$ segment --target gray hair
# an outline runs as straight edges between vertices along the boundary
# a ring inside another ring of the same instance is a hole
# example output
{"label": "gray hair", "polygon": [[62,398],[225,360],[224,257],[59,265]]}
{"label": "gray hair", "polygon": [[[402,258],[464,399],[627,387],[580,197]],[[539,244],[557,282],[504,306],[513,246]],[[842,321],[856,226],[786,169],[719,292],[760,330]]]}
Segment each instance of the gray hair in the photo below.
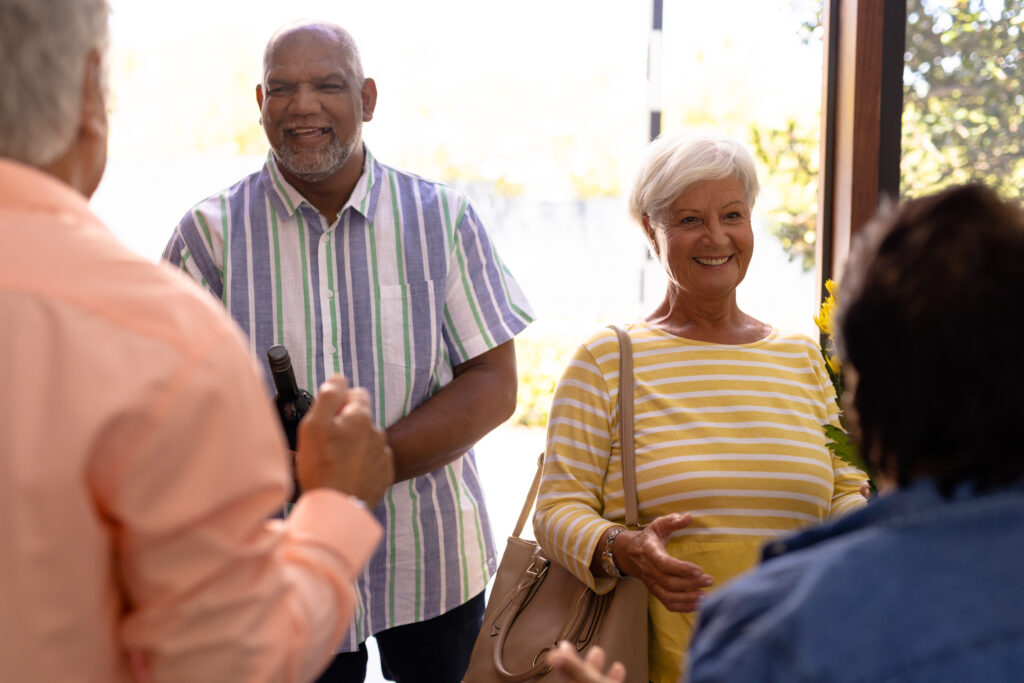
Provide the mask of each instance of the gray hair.
{"label": "gray hair", "polygon": [[657,139],[649,146],[647,155],[638,172],[630,196],[629,207],[632,217],[641,225],[644,217],[656,218],[667,209],[680,194],[696,183],[735,176],[744,187],[749,202],[752,207],[760,190],[753,159],[748,150],[732,138],[714,133],[690,131]]}
{"label": "gray hair", "polygon": [[360,54],[356,42],[350,33],[343,28],[335,24],[317,21],[313,22],[302,21],[286,25],[278,29],[269,40],[265,48],[263,56],[263,78],[265,82],[267,71],[270,65],[270,57],[272,49],[282,40],[293,34],[303,32],[313,32],[333,39],[351,55],[352,74],[357,84],[362,84],[364,80],[364,73]]}
{"label": "gray hair", "polygon": [[50,163],[66,151],[73,140],[80,122],[86,59],[93,49],[105,54],[109,39],[109,8],[107,0],[0,0],[0,84],[0,156],[38,167]]}

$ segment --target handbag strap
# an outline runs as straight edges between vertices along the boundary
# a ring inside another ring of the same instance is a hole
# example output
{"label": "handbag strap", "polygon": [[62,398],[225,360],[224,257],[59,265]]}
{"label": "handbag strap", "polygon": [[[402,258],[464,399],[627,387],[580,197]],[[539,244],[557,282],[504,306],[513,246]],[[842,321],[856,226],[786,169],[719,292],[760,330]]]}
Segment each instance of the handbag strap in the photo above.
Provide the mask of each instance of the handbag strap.
{"label": "handbag strap", "polygon": [[619,362],[619,388],[618,397],[621,457],[622,461],[622,471],[625,501],[625,525],[630,528],[638,528],[638,501],[636,487],[634,440],[634,379],[632,346],[630,338],[626,332],[614,325],[610,325],[617,335],[620,347]]}
{"label": "handbag strap", "polygon": [[541,480],[544,457],[543,451],[538,458],[537,465],[537,469],[527,497],[513,532],[514,538],[519,538],[535,502]]}
{"label": "handbag strap", "polygon": [[[618,338],[620,348],[619,361],[619,389],[618,398],[620,439],[625,500],[625,516],[626,526],[630,528],[638,528],[638,501],[636,487],[634,439],[634,382],[632,344],[627,332],[611,324],[610,329],[614,330]],[[544,452],[538,456],[537,468],[534,478],[513,532],[514,538],[519,538],[536,500],[543,471]]]}

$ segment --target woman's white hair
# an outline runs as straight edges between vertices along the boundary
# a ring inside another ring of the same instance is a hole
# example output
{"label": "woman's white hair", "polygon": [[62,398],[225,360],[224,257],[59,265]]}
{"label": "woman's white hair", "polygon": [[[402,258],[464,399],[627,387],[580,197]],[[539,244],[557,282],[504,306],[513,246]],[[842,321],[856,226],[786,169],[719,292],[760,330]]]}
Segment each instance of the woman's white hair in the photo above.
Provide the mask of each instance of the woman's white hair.
{"label": "woman's white hair", "polygon": [[0,141],[0,156],[38,167],[50,163],[66,151],[73,140],[80,121],[87,56],[94,49],[105,53],[109,38],[109,8],[107,0],[0,0]]}
{"label": "woman's white hair", "polygon": [[631,216],[642,225],[644,216],[656,220],[681,193],[696,183],[733,176],[737,178],[745,189],[749,203],[753,206],[759,190],[759,186],[754,161],[748,150],[735,140],[723,135],[701,131],[688,131],[676,135],[660,137],[649,146],[647,155],[636,176],[630,196],[629,205]]}

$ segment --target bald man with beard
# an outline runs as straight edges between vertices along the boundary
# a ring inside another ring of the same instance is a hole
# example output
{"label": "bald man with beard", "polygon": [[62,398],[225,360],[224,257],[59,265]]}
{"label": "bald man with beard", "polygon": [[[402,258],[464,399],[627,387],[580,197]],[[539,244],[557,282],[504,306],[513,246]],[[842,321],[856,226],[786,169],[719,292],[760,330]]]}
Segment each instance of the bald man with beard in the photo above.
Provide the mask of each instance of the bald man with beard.
{"label": "bald man with beard", "polygon": [[[369,393],[376,423],[385,430],[395,458],[396,482],[373,512],[386,531],[385,541],[358,582],[357,621],[321,681],[363,681],[368,660],[364,640],[375,635],[385,674],[399,682],[461,680],[482,620],[485,585],[496,567],[496,556],[472,445],[513,413],[518,392],[513,338],[533,319],[525,296],[497,254],[479,217],[465,196],[451,187],[387,166],[373,156],[362,138],[363,124],[372,120],[377,104],[377,83],[365,76],[354,39],[339,26],[317,22],[286,26],[271,38],[265,50],[263,78],[255,93],[270,149],[265,166],[232,187],[200,202],[186,214],[172,235],[163,257],[210,290],[248,334],[250,347],[260,358],[273,344],[284,344],[291,352],[300,385],[317,386],[327,374],[340,372]],[[269,370],[265,368],[267,391],[272,391]]]}

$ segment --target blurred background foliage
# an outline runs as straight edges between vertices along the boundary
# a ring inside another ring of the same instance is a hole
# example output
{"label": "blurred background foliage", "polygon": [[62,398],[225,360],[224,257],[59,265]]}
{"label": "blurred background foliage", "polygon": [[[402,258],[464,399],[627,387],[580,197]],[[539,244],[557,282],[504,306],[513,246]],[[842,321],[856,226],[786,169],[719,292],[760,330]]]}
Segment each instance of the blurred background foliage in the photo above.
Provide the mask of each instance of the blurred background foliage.
{"label": "blurred background foliage", "polygon": [[[1008,198],[1021,198],[1024,185],[1024,152],[1021,141],[1024,129],[1024,0],[907,0],[908,17],[905,54],[901,178],[901,195],[914,196],[957,183],[976,181],[989,185]],[[784,127],[753,126],[751,135],[756,156],[770,171],[766,183],[775,188],[782,200],[769,212],[770,228],[791,258],[811,270],[814,262],[814,241],[817,225],[817,167],[820,130],[818,112],[809,112],[809,116],[790,119]],[[804,16],[799,29],[805,41],[821,43],[822,2],[794,0],[793,11]]]}
{"label": "blurred background foliage", "polygon": [[564,328],[557,330],[535,324],[516,337],[515,344],[519,382],[517,409],[509,421],[514,424],[531,427],[542,427],[546,426],[555,387],[579,342],[584,338],[579,332],[568,333]]}

